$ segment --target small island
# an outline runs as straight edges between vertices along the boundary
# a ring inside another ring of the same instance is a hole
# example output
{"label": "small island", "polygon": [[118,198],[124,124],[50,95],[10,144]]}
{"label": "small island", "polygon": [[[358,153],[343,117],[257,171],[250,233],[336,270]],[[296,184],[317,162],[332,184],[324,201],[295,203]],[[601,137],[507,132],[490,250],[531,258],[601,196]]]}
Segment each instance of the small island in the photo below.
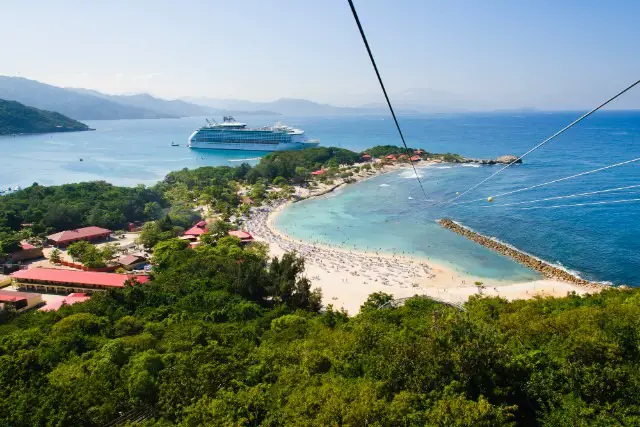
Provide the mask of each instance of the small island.
{"label": "small island", "polygon": [[24,105],[18,102],[0,99],[0,135],[33,134],[60,132],[68,132],[93,130],[87,125],[56,112],[42,110]]}

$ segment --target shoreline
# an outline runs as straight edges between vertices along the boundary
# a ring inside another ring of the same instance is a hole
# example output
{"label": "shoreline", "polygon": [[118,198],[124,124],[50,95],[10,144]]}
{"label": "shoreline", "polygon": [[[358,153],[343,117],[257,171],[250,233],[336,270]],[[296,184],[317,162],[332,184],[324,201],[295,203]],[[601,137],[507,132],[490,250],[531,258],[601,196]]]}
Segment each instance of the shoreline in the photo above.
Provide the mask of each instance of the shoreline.
{"label": "shoreline", "polygon": [[[258,240],[268,244],[270,257],[280,256],[286,252],[295,251],[305,259],[305,273],[312,283],[312,287],[322,289],[324,306],[332,305],[337,309],[344,309],[351,315],[355,315],[371,293],[380,292],[392,294],[395,299],[421,295],[436,297],[452,303],[465,303],[471,295],[498,296],[510,300],[552,296],[561,297],[573,292],[582,295],[595,292],[599,290],[559,280],[545,279],[523,282],[514,282],[482,277],[461,273],[452,268],[429,260],[406,255],[390,254],[353,249],[293,238],[275,226],[278,215],[293,202],[282,202],[254,209],[245,224],[246,229]],[[310,195],[306,198],[318,197],[331,191]],[[483,282],[480,288],[474,282]]]}

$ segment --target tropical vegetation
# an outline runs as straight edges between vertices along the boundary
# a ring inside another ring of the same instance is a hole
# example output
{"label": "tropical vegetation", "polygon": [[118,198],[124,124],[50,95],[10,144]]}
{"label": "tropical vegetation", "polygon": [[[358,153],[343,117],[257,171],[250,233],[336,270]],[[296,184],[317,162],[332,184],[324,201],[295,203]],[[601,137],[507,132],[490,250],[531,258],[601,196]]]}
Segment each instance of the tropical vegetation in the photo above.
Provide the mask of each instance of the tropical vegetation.
{"label": "tropical vegetation", "polygon": [[365,425],[392,426],[603,426],[640,424],[639,386],[640,382],[640,293],[635,290],[609,290],[597,295],[510,302],[496,298],[472,298],[463,311],[418,297],[397,308],[379,308],[392,296],[374,293],[354,318],[330,306],[321,308],[319,295],[304,276],[304,260],[292,253],[269,261],[259,249],[240,246],[236,238],[222,238],[214,245],[206,244],[194,249],[179,239],[167,239],[156,246],[155,280],[145,285],[132,283],[124,289],[94,296],[90,301],[53,312],[3,313],[0,329],[0,425],[103,425],[118,418],[124,422],[129,414],[143,414],[146,426],[213,426],[262,425],[266,426]]}
{"label": "tropical vegetation", "polygon": [[24,105],[18,102],[0,99],[0,135],[22,134],[43,133],[78,131],[84,131],[89,130],[89,126],[56,112],[42,110]]}

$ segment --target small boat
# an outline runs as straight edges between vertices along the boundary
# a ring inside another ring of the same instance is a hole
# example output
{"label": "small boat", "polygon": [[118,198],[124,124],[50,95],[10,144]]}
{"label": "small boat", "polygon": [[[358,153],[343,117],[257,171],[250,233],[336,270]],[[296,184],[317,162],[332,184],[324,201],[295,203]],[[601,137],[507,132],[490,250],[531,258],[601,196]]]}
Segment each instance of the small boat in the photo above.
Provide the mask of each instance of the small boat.
{"label": "small boat", "polygon": [[171,146],[174,147],[180,146],[180,144],[176,144],[176,143],[172,141]]}
{"label": "small boat", "polygon": [[82,162],[83,162],[83,158],[79,158],[79,161]]}

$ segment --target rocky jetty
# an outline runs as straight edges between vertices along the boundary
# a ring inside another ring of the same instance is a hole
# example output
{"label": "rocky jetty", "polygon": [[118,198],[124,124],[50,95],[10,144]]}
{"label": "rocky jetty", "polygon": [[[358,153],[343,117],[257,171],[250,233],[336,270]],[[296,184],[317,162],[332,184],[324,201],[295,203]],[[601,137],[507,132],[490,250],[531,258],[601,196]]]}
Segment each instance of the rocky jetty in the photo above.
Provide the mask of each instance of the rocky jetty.
{"label": "rocky jetty", "polygon": [[514,163],[519,164],[523,161],[517,157],[513,155],[504,155],[494,159],[476,159],[466,158],[461,162],[466,163],[474,163],[486,165],[501,164],[509,164]]}
{"label": "rocky jetty", "polygon": [[482,235],[450,219],[445,218],[438,221],[441,226],[465,237],[501,254],[509,257],[522,264],[539,272],[544,276],[550,279],[560,280],[573,283],[581,286],[599,290],[607,286],[599,283],[588,281],[572,274],[551,264],[496,240]]}

